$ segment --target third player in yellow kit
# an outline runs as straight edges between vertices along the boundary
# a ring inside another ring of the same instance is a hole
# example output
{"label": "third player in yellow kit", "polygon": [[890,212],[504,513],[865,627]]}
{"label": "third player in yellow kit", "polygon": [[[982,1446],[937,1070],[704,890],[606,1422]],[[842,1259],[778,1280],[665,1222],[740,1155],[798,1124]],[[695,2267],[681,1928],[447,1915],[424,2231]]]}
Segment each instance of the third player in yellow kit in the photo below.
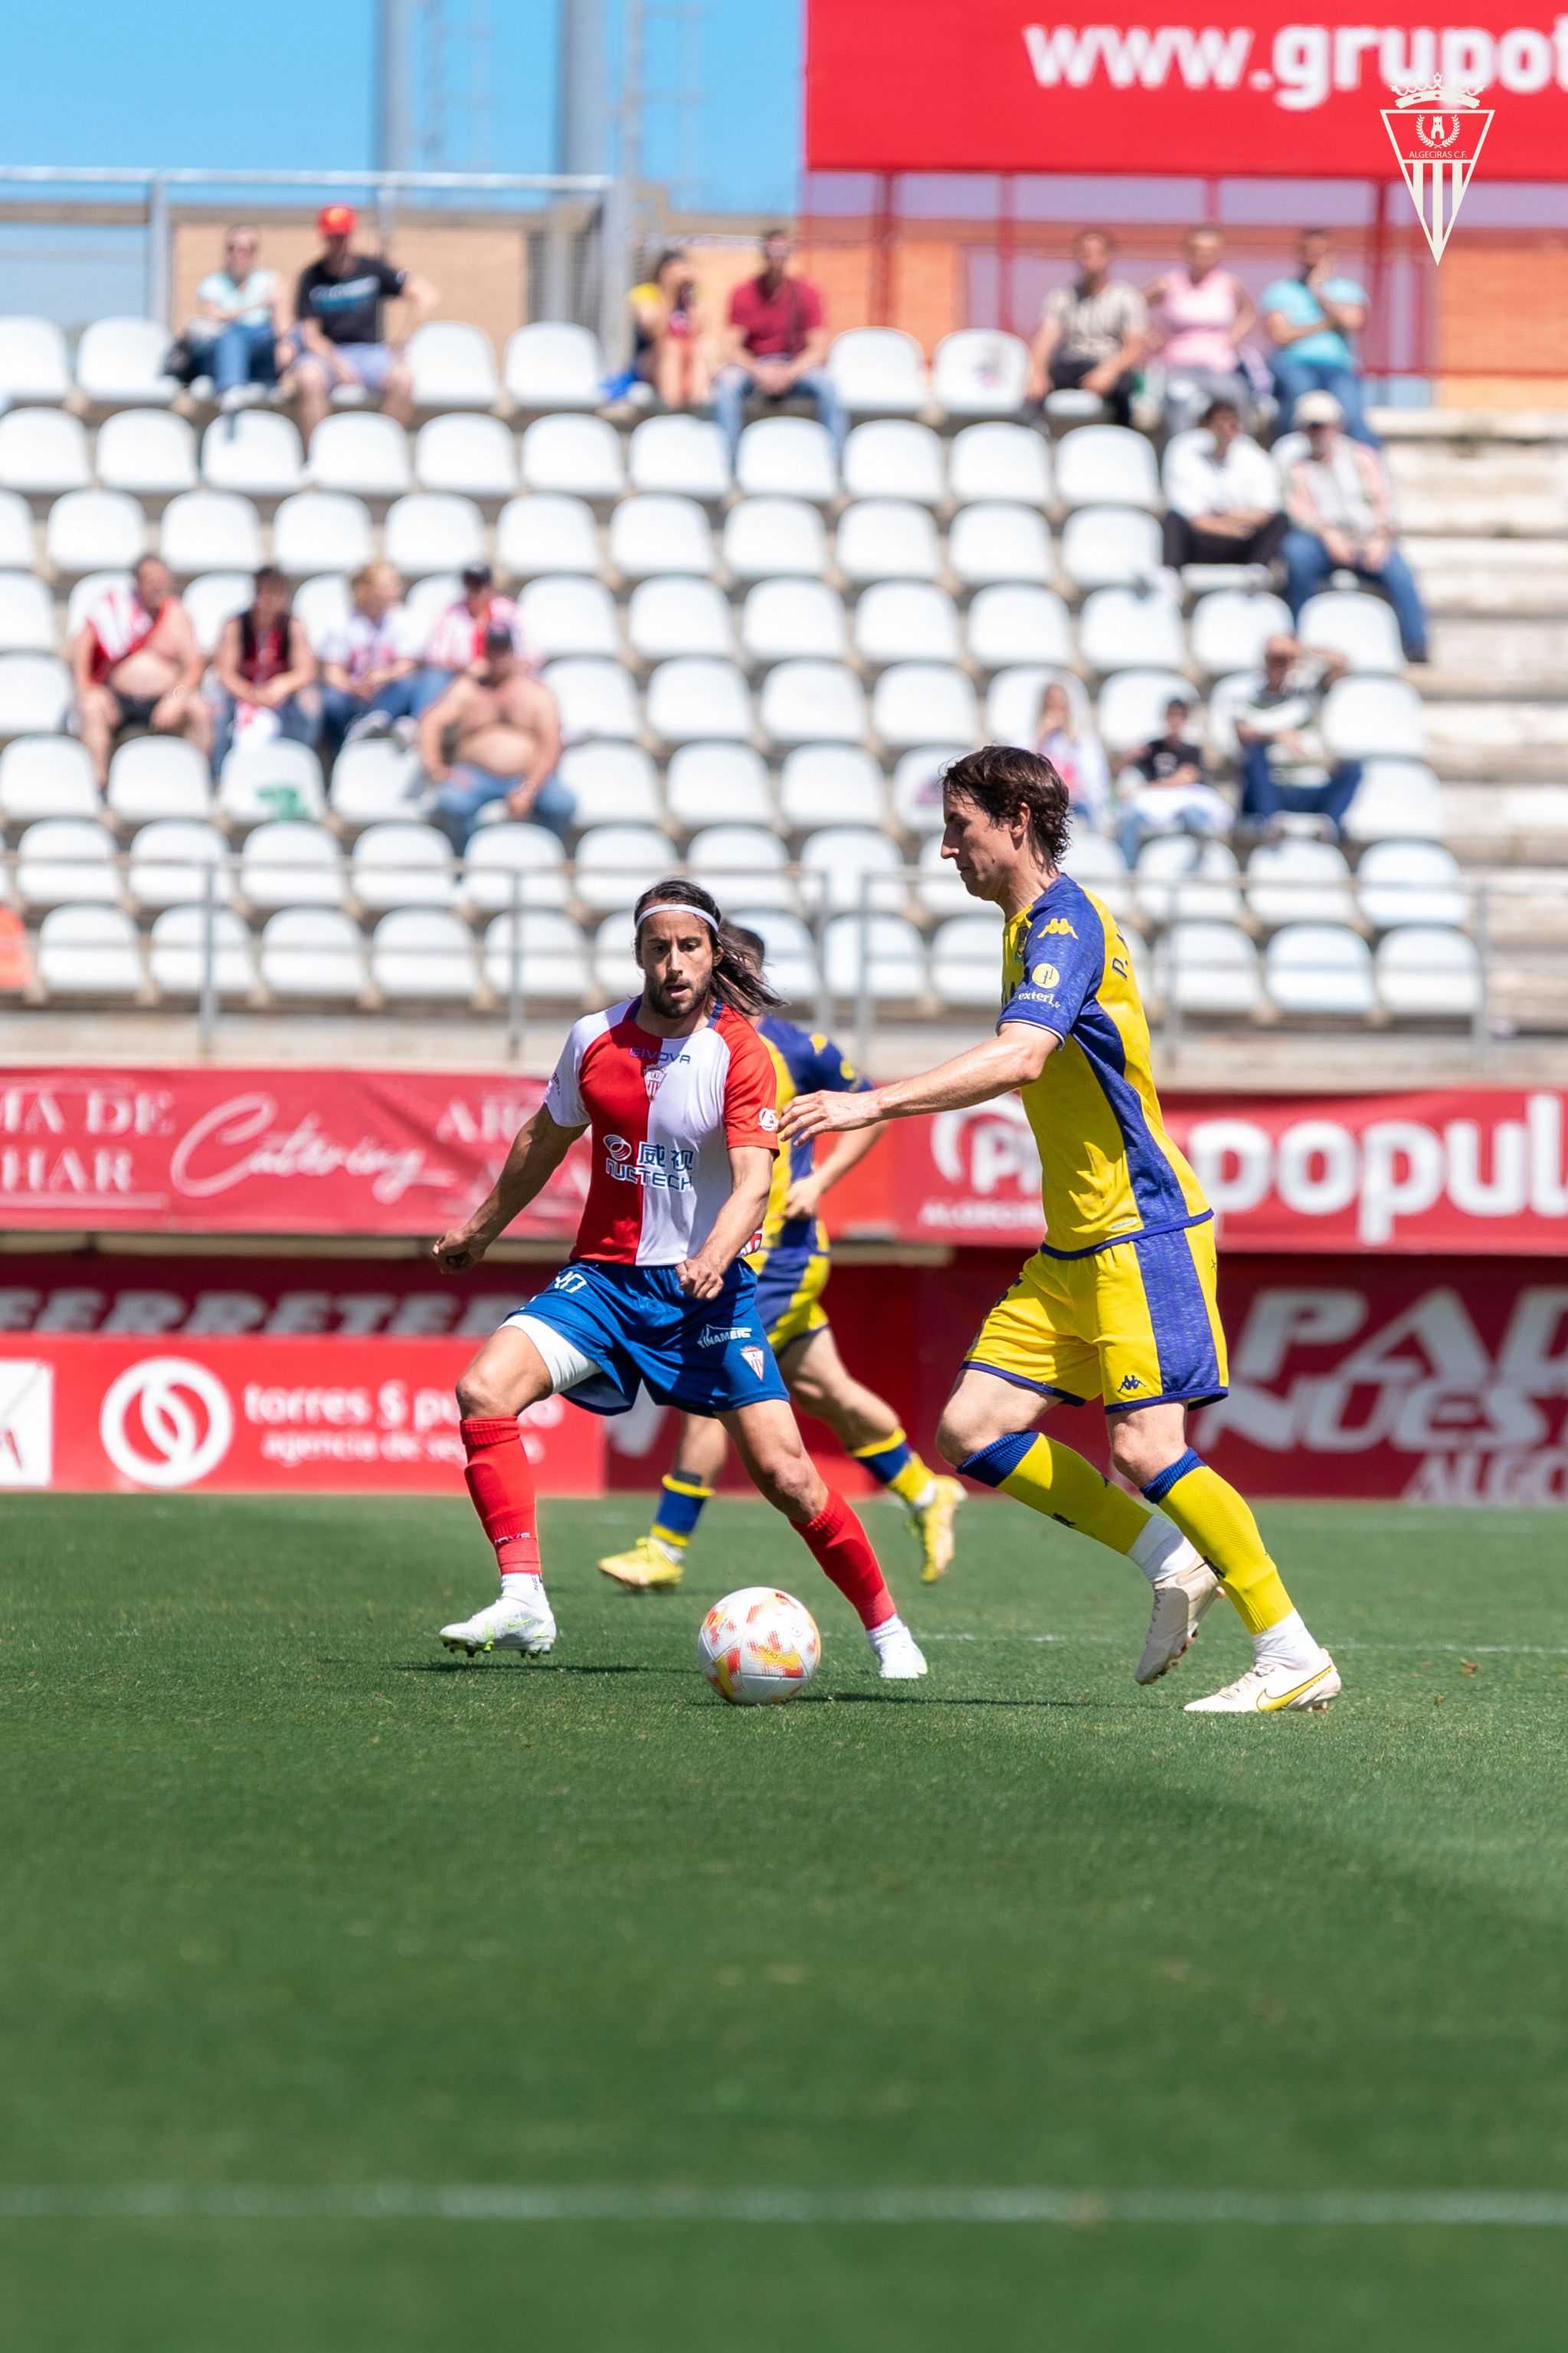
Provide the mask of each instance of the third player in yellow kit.
{"label": "third player in yellow kit", "polygon": [[[926,1073],[851,1098],[804,1094],[784,1112],[782,1128],[792,1138],[977,1103],[1017,1087],[1040,1152],[1046,1239],[976,1335],[944,1415],[938,1443],[960,1470],[1135,1560],[1153,1587],[1153,1613],[1137,1678],[1151,1683],[1179,1661],[1222,1584],[1253,1639],[1254,1664],[1231,1685],[1189,1706],[1205,1713],[1273,1712],[1325,1707],[1341,1690],[1334,1664],[1296,1612],[1246,1502],[1186,1443],[1185,1411],[1225,1394],[1227,1370],[1217,1310],[1212,1213],[1194,1176],[1164,1129],[1153,1084],[1148,1029],[1125,944],[1106,905],[1059,870],[1069,826],[1067,789],[1047,760],[995,744],[955,761],[943,777],[943,849],[972,895],[999,905],[1005,916],[1002,1003],[996,1038]],[[1115,1467],[1141,1491],[1142,1502],[1104,1479],[1081,1455],[1032,1427],[1049,1407],[1096,1400],[1105,1409]]]}

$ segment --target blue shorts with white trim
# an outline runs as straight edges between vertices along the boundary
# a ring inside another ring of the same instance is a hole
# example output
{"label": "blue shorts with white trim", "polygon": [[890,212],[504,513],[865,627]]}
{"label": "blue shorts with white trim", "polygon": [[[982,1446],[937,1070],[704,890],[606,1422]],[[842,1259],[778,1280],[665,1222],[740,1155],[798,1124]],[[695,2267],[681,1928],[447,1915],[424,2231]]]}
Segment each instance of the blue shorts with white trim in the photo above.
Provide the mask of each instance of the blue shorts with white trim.
{"label": "blue shorts with white trim", "polygon": [[697,1302],[681,1290],[675,1268],[581,1261],[565,1266],[549,1287],[504,1319],[506,1324],[536,1324],[559,1335],[595,1369],[562,1392],[592,1411],[613,1416],[631,1409],[640,1384],[658,1404],[709,1416],[788,1396],[757,1309],[755,1278],[742,1261],[732,1265],[718,1297]]}

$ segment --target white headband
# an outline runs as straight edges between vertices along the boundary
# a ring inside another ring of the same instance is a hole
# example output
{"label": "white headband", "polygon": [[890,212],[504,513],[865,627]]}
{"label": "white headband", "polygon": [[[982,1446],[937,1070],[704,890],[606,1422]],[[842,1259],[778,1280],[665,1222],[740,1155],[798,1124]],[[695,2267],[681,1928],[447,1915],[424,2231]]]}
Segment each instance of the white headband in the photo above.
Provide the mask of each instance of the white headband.
{"label": "white headband", "polygon": [[641,924],[661,912],[698,916],[708,924],[716,936],[720,928],[718,921],[705,910],[698,906],[676,902],[661,902],[643,910],[637,921],[637,929],[640,932]]}

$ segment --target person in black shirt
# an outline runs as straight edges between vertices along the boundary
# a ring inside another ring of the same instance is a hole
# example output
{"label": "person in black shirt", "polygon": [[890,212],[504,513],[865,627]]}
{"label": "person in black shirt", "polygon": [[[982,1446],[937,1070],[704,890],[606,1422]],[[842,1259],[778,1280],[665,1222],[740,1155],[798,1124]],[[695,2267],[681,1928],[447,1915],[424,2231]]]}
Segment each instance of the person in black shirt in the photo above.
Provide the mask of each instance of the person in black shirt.
{"label": "person in black shirt", "polygon": [[1202,744],[1187,737],[1192,713],[1185,698],[1173,697],[1165,711],[1165,731],[1132,755],[1118,782],[1121,805],[1120,840],[1129,867],[1135,866],[1143,843],[1158,835],[1182,831],[1204,839],[1225,838],[1234,820],[1229,804],[1212,784]]}
{"label": "person in black shirt", "polygon": [[406,427],[412,413],[412,375],[403,356],[404,343],[385,340],[382,312],[388,298],[400,298],[409,305],[405,337],[432,314],[437,299],[434,287],[416,274],[397,269],[378,256],[353,253],[350,248],[357,216],[347,205],[330,205],[317,217],[325,250],[300,273],[296,294],[296,353],[291,379],[297,421],[305,445],[326,413],[335,387],[357,385],[380,396],[383,411]]}

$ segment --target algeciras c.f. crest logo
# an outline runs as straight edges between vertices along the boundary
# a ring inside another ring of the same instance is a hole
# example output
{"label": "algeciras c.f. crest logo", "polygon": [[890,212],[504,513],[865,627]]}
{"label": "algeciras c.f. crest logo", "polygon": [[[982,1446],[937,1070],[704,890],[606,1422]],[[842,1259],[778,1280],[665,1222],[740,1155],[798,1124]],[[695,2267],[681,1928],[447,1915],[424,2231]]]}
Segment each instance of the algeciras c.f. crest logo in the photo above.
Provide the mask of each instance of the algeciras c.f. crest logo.
{"label": "algeciras c.f. crest logo", "polygon": [[1476,91],[1447,87],[1441,80],[1400,92],[1396,107],[1382,111],[1382,117],[1435,261],[1440,262],[1470,177],[1493,119],[1493,111],[1481,109]]}

